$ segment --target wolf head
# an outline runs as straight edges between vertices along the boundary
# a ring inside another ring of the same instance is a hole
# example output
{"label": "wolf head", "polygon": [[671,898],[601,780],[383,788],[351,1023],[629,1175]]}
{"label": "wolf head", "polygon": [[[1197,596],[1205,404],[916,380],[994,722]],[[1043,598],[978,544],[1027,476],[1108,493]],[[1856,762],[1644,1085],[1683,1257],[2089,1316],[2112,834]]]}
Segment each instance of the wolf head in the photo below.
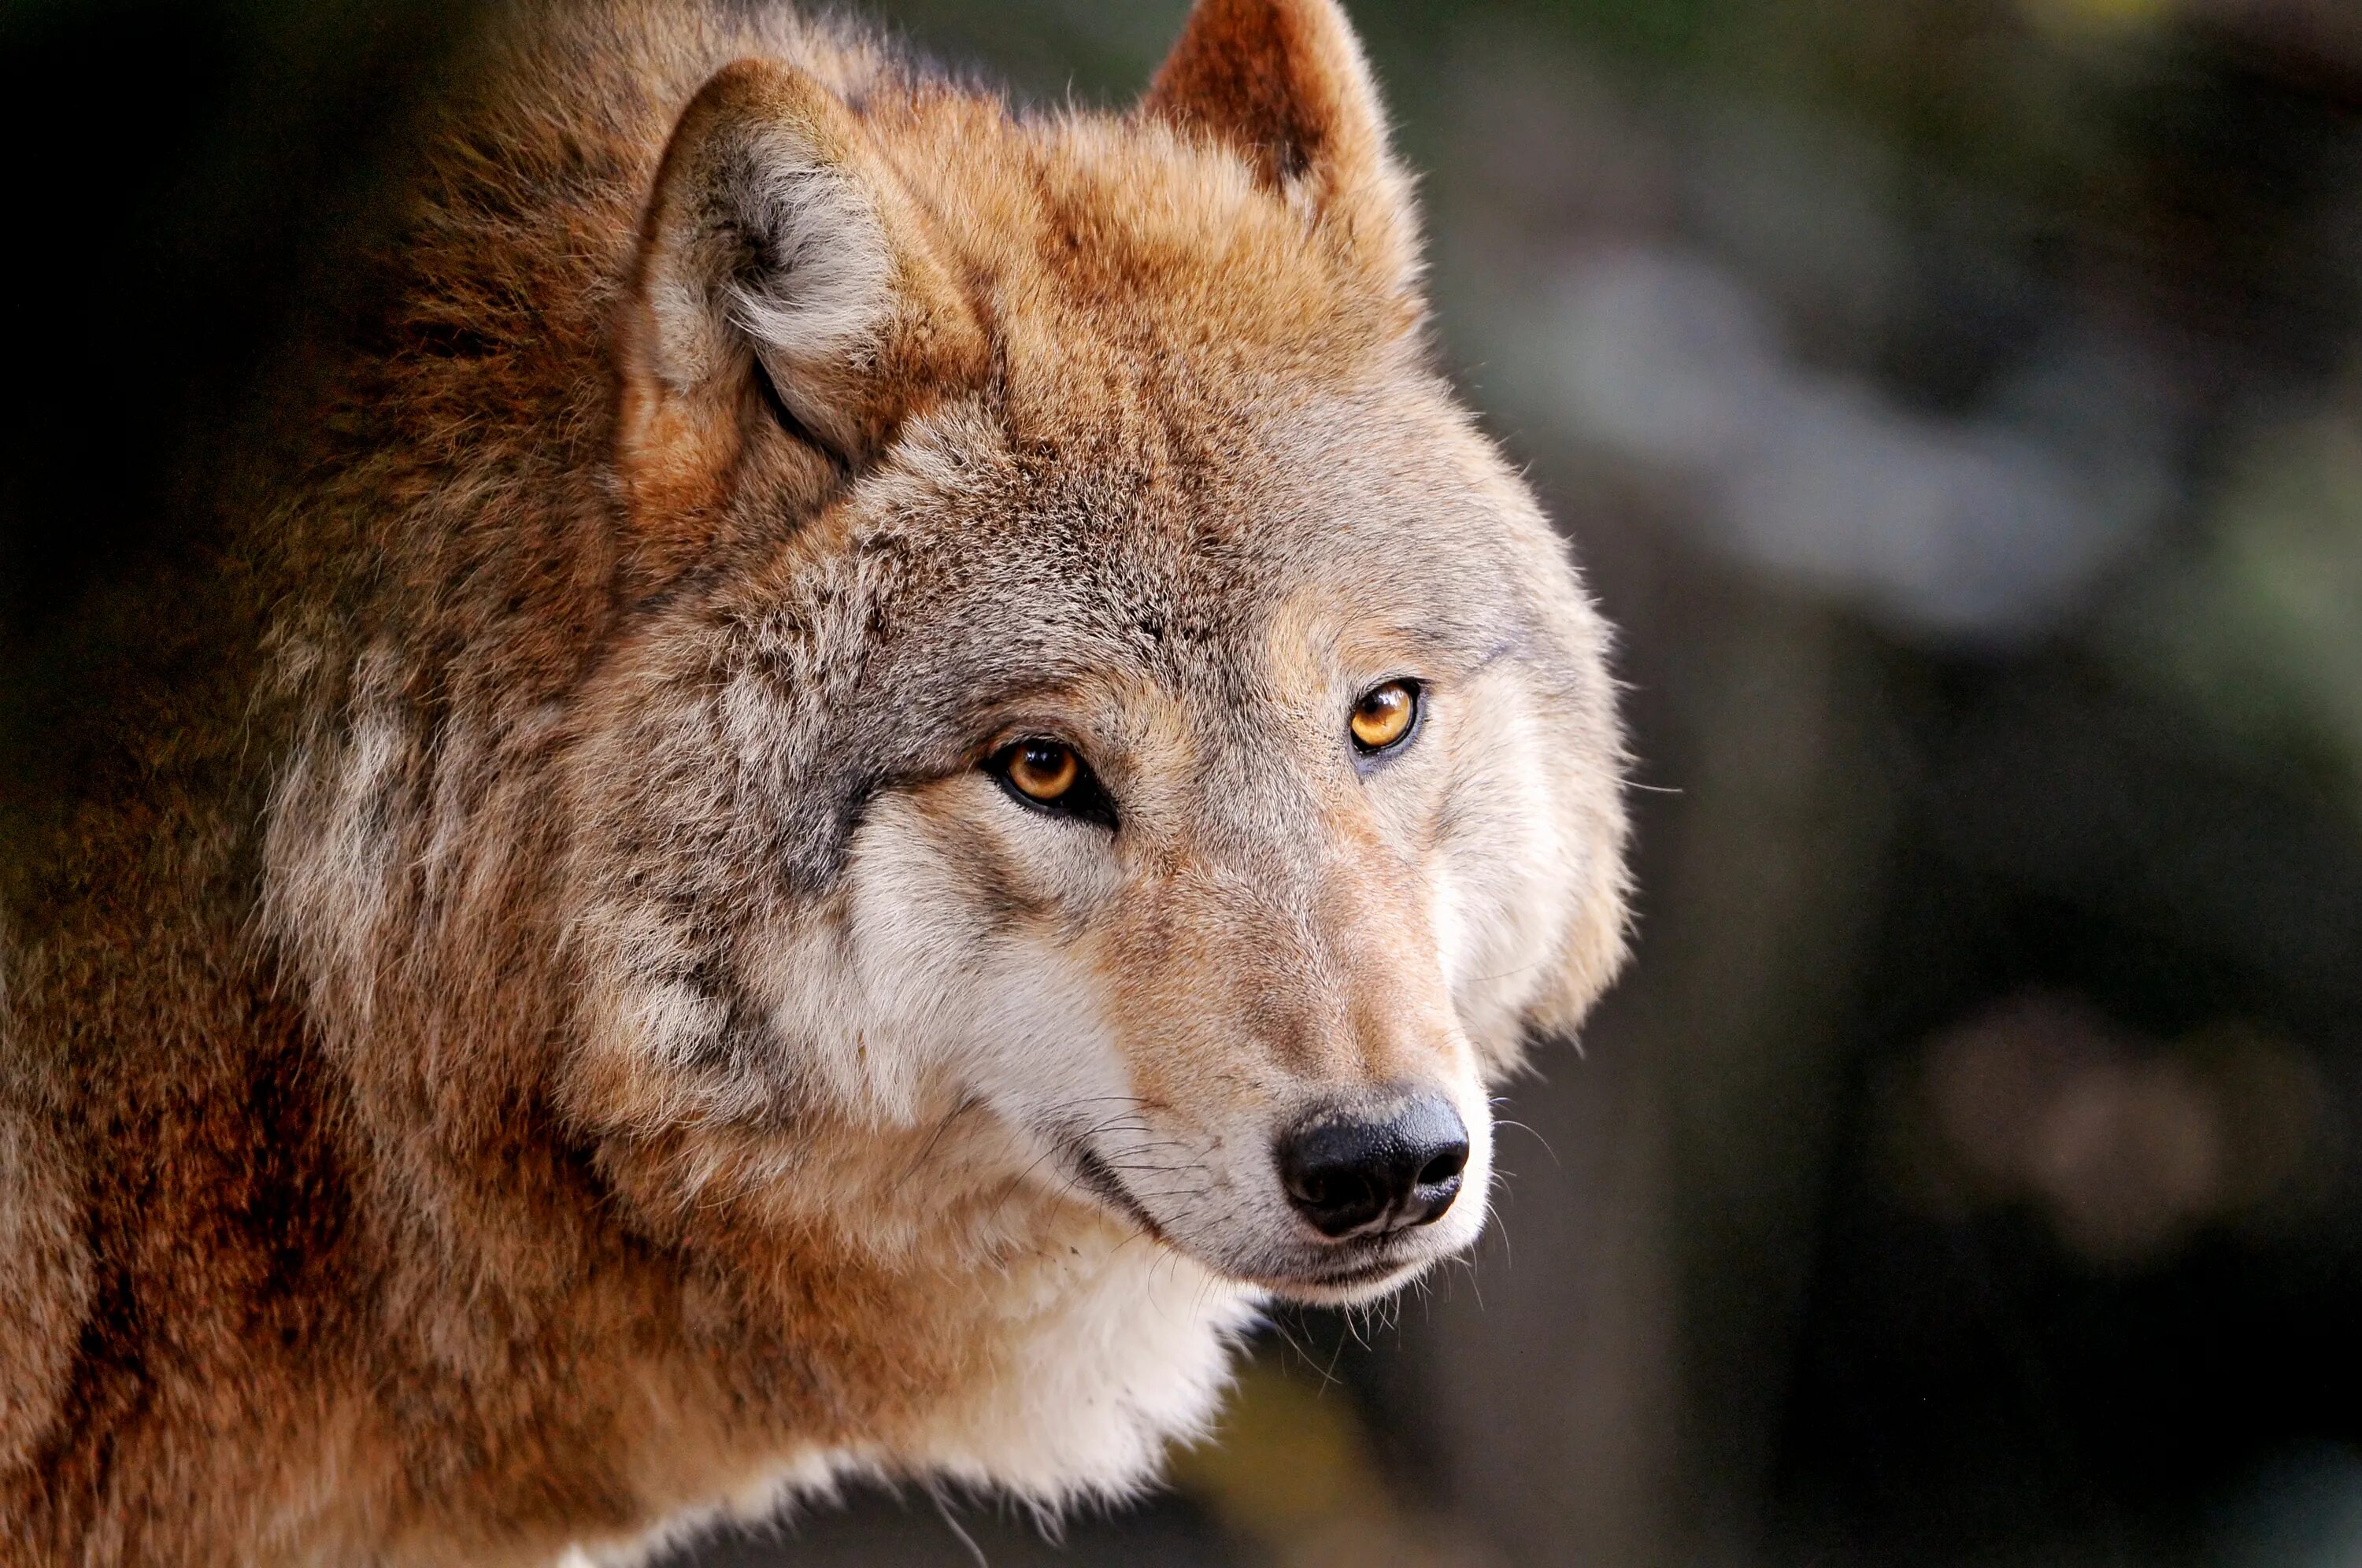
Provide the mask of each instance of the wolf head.
{"label": "wolf head", "polygon": [[772,59],[727,67],[687,105],[661,164],[616,326],[616,492],[630,522],[629,613],[577,716],[561,790],[572,837],[566,937],[584,999],[566,1103],[605,1139],[778,1141],[773,1180],[815,1179],[791,1152],[814,1121],[885,1136],[933,1126],[987,1130],[991,1178],[1097,1208],[1228,1276],[1308,1300],[1361,1299],[1470,1242],[1481,1224],[1493,1146],[1487,1093],[1533,1031],[1572,1027],[1619,962],[1624,922],[1619,747],[1601,625],[1536,503],[1427,363],[1414,217],[1358,48],[1331,0],[1206,0],[1136,113],[1027,120],[922,81],[835,83]]}

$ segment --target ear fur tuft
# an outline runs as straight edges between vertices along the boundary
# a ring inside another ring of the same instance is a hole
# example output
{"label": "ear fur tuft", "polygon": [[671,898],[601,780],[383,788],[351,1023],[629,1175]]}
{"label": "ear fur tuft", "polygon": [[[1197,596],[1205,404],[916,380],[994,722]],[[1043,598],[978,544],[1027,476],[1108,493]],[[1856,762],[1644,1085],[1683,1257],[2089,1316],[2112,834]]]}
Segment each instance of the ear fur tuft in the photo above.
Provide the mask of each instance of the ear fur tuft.
{"label": "ear fur tuft", "polygon": [[1360,46],[1336,0],[1199,0],[1142,104],[1143,112],[1208,136],[1243,157],[1264,185],[1308,206],[1315,223],[1386,292],[1407,298],[1415,293],[1419,266],[1417,222],[1408,182],[1389,153],[1384,112]]}

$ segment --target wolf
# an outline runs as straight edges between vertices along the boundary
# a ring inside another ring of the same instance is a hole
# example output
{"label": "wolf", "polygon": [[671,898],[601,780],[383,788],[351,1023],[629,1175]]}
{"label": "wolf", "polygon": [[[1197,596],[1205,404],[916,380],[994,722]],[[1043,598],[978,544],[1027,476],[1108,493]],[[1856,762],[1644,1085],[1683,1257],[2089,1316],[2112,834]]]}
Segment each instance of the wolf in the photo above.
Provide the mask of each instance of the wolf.
{"label": "wolf", "polygon": [[1366,1302],[1468,1246],[1485,1217],[1495,1087],[1534,1037],[1573,1031],[1626,949],[1624,759],[1605,629],[1558,535],[1434,365],[1414,207],[1361,50],[1333,0],[1204,0],[1136,106],[1021,112],[846,27],[741,0],[554,0],[503,8],[420,138],[396,218],[226,500],[220,541],[136,613],[152,668],[94,686],[94,722],[9,806],[0,1000],[0,1511],[9,1563],[497,1563],[628,1559],[717,1517],[760,1515],[858,1475],[984,1485],[1046,1508],[1126,1492],[1209,1418],[1235,1339],[1268,1301]]}

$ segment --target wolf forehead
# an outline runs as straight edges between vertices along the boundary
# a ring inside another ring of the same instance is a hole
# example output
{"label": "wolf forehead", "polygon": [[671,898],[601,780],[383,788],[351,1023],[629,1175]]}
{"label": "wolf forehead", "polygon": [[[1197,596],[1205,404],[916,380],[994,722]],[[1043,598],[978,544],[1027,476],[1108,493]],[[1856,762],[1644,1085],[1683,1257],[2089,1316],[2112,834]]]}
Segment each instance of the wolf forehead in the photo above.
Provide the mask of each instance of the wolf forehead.
{"label": "wolf forehead", "polygon": [[1280,385],[1239,385],[1175,398],[1149,389],[1104,415],[1032,436],[983,400],[924,422],[845,506],[840,536],[850,550],[897,558],[889,594],[923,624],[878,626],[880,635],[923,628],[919,643],[968,660],[997,647],[1021,669],[1063,657],[1123,665],[1177,686],[1253,659],[1273,617],[1285,612],[1422,637],[1440,654],[1516,619],[1517,498],[1491,480],[1496,465],[1440,397],[1418,379],[1352,400]]}

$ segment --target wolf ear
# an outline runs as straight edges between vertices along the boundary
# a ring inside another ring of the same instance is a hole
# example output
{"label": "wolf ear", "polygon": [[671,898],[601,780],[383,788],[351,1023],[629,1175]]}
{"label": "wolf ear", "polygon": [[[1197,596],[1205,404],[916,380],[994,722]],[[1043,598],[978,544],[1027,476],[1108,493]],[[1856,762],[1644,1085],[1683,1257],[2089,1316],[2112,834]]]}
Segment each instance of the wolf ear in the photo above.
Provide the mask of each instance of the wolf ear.
{"label": "wolf ear", "polygon": [[1178,41],[1158,72],[1142,105],[1146,112],[1222,142],[1244,158],[1264,184],[1303,206],[1344,253],[1390,293],[1407,298],[1415,293],[1419,266],[1418,226],[1408,181],[1390,156],[1383,108],[1360,47],[1336,0],[1198,0]]}
{"label": "wolf ear", "polygon": [[[928,248],[918,215],[846,106],[826,85],[781,62],[745,59],[722,70],[684,110],[664,156],[642,233],[615,347],[621,388],[616,458],[636,513],[678,512],[717,500],[758,425],[781,423],[839,462],[856,462],[876,450],[917,401],[968,375],[982,358],[982,339],[971,314]],[[789,418],[783,423],[767,406],[767,390]]]}

